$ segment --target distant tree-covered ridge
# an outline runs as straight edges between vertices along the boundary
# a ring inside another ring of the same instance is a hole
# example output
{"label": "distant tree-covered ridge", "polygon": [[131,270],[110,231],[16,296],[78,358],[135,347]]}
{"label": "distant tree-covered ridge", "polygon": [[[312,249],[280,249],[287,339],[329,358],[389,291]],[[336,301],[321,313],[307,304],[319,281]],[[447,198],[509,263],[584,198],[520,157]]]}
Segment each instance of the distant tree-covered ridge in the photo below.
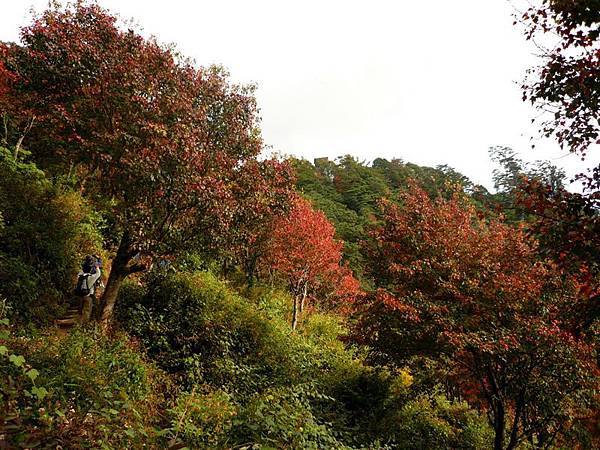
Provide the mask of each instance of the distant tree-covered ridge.
{"label": "distant tree-covered ridge", "polygon": [[368,228],[380,218],[379,202],[383,199],[396,200],[402,192],[407,190],[411,181],[415,181],[432,197],[449,196],[455,186],[460,186],[465,192],[469,193],[475,202],[491,198],[491,194],[482,186],[476,185],[463,175],[448,166],[442,165],[432,168],[404,162],[400,159],[387,160],[378,157],[370,164],[347,155],[332,161],[327,158],[316,158],[313,163],[303,159],[292,158],[291,163],[295,170],[297,179],[296,183],[297,189],[331,220],[336,229],[337,237],[344,241],[344,258],[359,278],[364,282],[364,256],[360,248],[360,242],[366,238]]}

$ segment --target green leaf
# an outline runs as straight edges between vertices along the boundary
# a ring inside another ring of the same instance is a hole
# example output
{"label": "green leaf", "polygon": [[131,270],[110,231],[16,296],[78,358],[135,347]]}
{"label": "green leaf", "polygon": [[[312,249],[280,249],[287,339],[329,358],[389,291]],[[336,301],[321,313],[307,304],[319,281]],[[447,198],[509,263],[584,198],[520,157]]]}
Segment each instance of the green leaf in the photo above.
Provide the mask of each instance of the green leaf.
{"label": "green leaf", "polygon": [[43,387],[38,387],[34,386],[31,391],[38,399],[38,400],[42,400],[48,395],[48,391]]}
{"label": "green leaf", "polygon": [[6,355],[8,352],[8,348],[6,346],[2,345],[0,345],[0,355]]}
{"label": "green leaf", "polygon": [[21,368],[25,361],[25,359],[23,356],[11,354],[9,358],[10,362],[11,362],[16,366]]}
{"label": "green leaf", "polygon": [[166,428],[161,430],[157,429],[155,431],[156,436],[161,437],[168,435],[171,431],[171,429],[170,428]]}
{"label": "green leaf", "polygon": [[30,370],[26,372],[27,377],[29,377],[33,383],[38,378],[39,374],[39,372],[35,369],[30,369]]}
{"label": "green leaf", "polygon": [[5,318],[0,320],[0,325],[8,326],[9,324],[9,319]]}

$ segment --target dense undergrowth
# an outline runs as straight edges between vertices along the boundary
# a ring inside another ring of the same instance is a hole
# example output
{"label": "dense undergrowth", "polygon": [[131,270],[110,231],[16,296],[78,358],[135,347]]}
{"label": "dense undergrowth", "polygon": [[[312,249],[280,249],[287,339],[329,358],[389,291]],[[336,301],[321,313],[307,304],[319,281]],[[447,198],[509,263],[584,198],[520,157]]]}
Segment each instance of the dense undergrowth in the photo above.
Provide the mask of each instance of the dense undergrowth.
{"label": "dense undergrowth", "polygon": [[491,432],[482,417],[462,403],[449,402],[440,389],[427,390],[409,370],[367,367],[358,351],[345,348],[338,338],[345,331],[339,317],[317,313],[305,321],[298,333],[292,333],[287,320],[287,303],[280,298],[286,294],[265,290],[251,298],[244,298],[210,272],[153,275],[144,287],[131,283],[124,290],[119,315],[121,331],[105,337],[95,326],[77,328],[62,336],[49,330],[36,336],[9,337],[4,341],[11,353],[23,356],[25,366],[39,372],[34,384],[48,391],[42,399],[30,394],[33,383],[8,359],[3,360],[3,367],[14,375],[12,399],[8,401],[14,430],[8,435],[13,442],[42,443],[45,447],[164,448],[183,442],[190,448],[305,448],[485,448]]}

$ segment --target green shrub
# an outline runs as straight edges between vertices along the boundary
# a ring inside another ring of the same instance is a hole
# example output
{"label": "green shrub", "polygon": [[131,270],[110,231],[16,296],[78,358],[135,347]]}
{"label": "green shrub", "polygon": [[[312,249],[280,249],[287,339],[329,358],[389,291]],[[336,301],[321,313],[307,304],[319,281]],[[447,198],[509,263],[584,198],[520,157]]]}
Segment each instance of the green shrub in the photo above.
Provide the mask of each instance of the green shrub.
{"label": "green shrub", "polygon": [[245,286],[242,291],[244,298],[254,305],[265,317],[270,319],[274,318],[284,320],[291,324],[292,309],[293,301],[291,295],[287,291],[278,289],[270,286],[256,284],[249,288]]}
{"label": "green shrub", "polygon": [[469,407],[466,403],[449,401],[436,386],[424,393],[423,389],[408,369],[391,369],[383,367],[364,367],[344,378],[342,382],[335,384],[331,394],[342,406],[336,410],[343,415],[337,418],[350,432],[350,437],[365,445],[375,441],[383,442],[395,449],[488,449],[493,441],[493,434],[484,416]]}
{"label": "green shrub", "polygon": [[0,230],[0,294],[6,298],[12,307],[13,321],[23,324],[41,324],[49,322],[60,313],[63,301],[73,289],[75,275],[84,254],[100,251],[102,239],[98,230],[99,218],[79,194],[71,191],[65,186],[54,184],[33,164],[16,161],[8,150],[0,147],[0,215],[2,219]]}
{"label": "green shrub", "polygon": [[207,271],[195,274],[172,274],[151,279],[146,291],[127,284],[119,298],[117,315],[126,329],[141,340],[150,356],[167,372],[180,376],[185,386],[191,389],[193,384],[207,384],[225,388],[230,392],[245,396],[267,387],[298,382],[304,369],[310,364],[307,345],[291,334],[288,324],[277,318],[267,319],[249,303],[230,290],[224,283]]}
{"label": "green shrub", "polygon": [[238,441],[259,444],[263,448],[318,449],[351,449],[339,440],[331,426],[318,420],[313,413],[311,405],[314,398],[319,399],[323,397],[311,384],[302,384],[289,388],[270,389],[254,397],[234,420],[234,433]]}
{"label": "green shrub", "polygon": [[408,402],[398,409],[390,413],[381,423],[382,429],[387,431],[389,438],[396,444],[396,448],[409,450],[416,449],[485,449],[489,449],[493,441],[493,434],[484,418],[469,408],[466,403],[448,401],[442,394],[431,397],[421,396]]}
{"label": "green shrub", "polygon": [[33,447],[39,444],[38,431],[36,427],[22,425],[38,421],[42,415],[44,401],[49,391],[39,383],[39,371],[29,363],[27,359],[17,351],[12,343],[8,319],[4,317],[5,309],[5,301],[1,298],[0,303],[0,411],[2,411],[2,421],[1,425],[2,440],[3,444],[12,444],[27,448]]}
{"label": "green shrub", "polygon": [[200,393],[195,389],[188,393],[184,393],[178,397],[175,406],[168,411],[170,422],[169,435],[172,442],[181,442],[194,449],[207,449],[224,448],[227,442],[232,440],[231,432],[234,417],[238,414],[237,407],[232,401],[231,396],[222,390],[213,390],[209,388]]}
{"label": "green shrub", "polygon": [[[47,448],[59,446],[66,448],[139,448],[144,444],[161,442],[155,428],[161,424],[156,411],[165,400],[161,397],[163,379],[158,372],[142,360],[137,350],[125,335],[104,336],[97,328],[75,329],[64,335],[51,335],[32,339],[20,338],[9,341],[9,345],[24,358],[28,365],[36,369],[36,384],[46,391],[42,402],[28,395],[19,395],[13,409],[15,421],[23,436],[32,436]],[[24,383],[20,393],[32,392],[31,388]]]}

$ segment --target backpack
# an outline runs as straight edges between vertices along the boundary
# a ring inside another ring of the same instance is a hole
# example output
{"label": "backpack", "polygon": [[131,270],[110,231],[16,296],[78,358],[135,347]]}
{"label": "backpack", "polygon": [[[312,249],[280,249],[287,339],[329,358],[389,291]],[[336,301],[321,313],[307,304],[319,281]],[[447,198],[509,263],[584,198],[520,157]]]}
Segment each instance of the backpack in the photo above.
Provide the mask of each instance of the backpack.
{"label": "backpack", "polygon": [[89,295],[91,290],[90,289],[88,285],[88,281],[87,279],[90,275],[90,273],[83,273],[79,275],[76,286],[74,292],[75,295],[80,296],[85,296]]}
{"label": "backpack", "polygon": [[87,255],[84,260],[82,267],[82,271],[83,273],[79,275],[76,286],[74,290],[74,294],[78,296],[85,296],[90,295],[91,291],[91,287],[89,286],[88,279],[89,276],[96,271],[96,266],[102,262],[97,256],[93,255]]}

